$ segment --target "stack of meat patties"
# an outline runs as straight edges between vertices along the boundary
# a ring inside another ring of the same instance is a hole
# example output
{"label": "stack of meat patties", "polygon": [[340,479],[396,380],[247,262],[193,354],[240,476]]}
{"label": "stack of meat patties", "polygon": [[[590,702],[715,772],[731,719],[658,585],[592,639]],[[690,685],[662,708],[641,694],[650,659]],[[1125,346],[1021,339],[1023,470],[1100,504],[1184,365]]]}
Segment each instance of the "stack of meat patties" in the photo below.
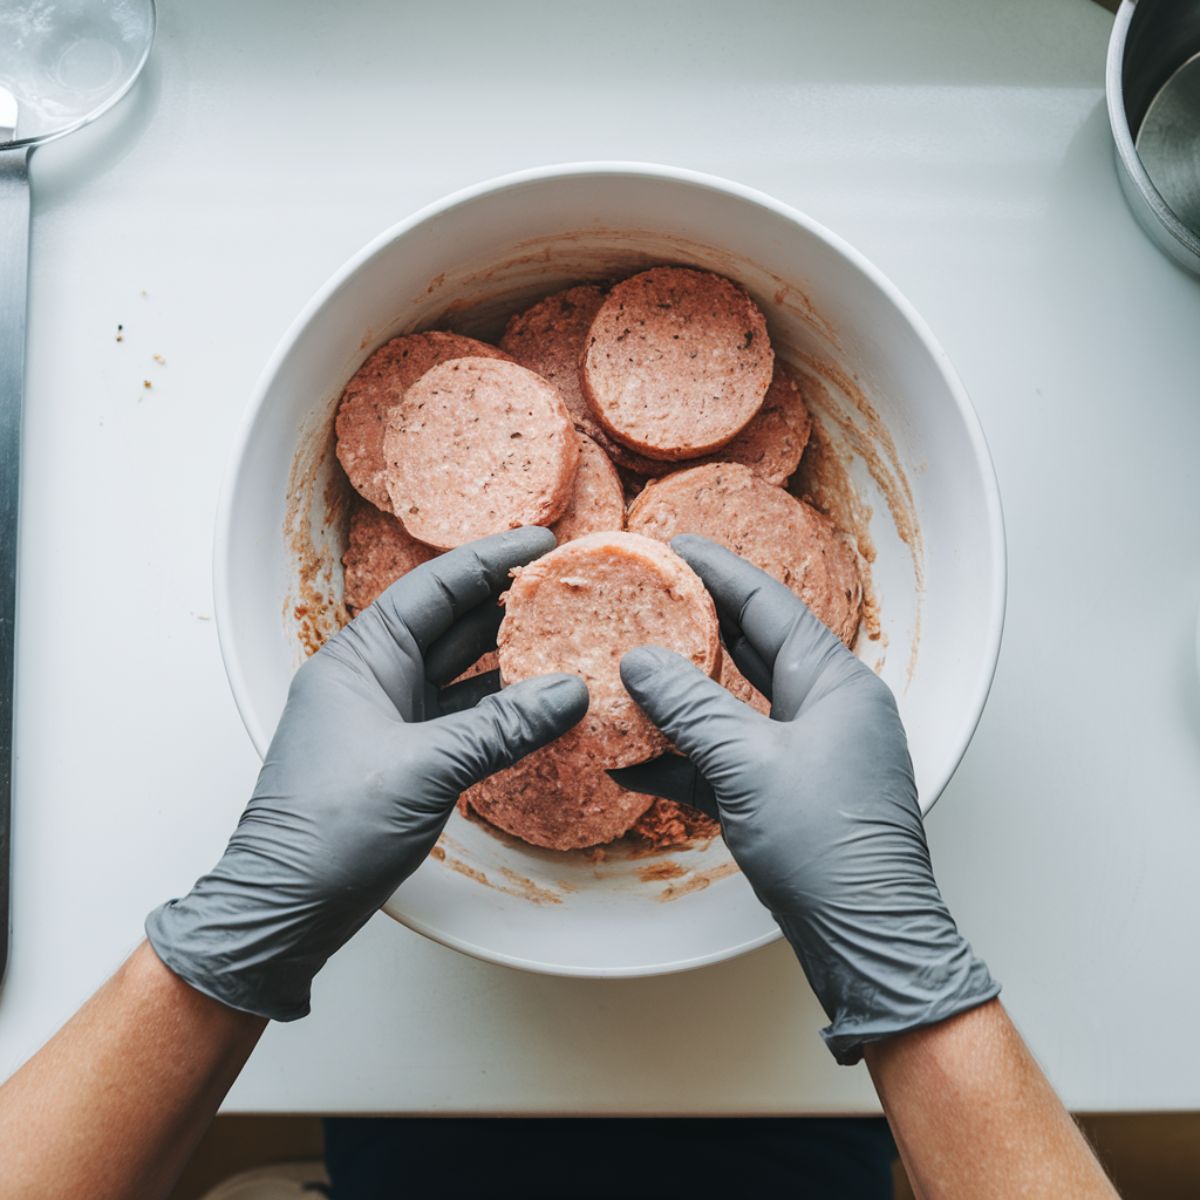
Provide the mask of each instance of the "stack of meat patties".
{"label": "stack of meat patties", "polygon": [[559,669],[582,675],[590,692],[590,709],[580,725],[548,747],[467,791],[462,806],[498,828],[536,846],[562,851],[598,847],[622,837],[661,848],[715,835],[716,826],[698,812],[621,789],[606,772],[672,751],[619,682],[619,657],[636,645],[651,643],[675,649],[762,713],[770,707],[723,650],[714,605],[697,576],[665,543],[680,532],[701,533],[745,557],[791,588],[849,646],[857,635],[863,595],[855,550],[827,517],[785,489],[809,441],[811,418],[802,393],[804,382],[775,359],[762,312],[740,286],[712,272],[661,265],[614,284],[585,283],[549,296],[510,319],[498,348],[458,334],[433,330],[394,338],[373,352],[347,385],[336,416],[337,456],[362,500],[351,514],[343,590],[351,613],[361,611],[401,575],[441,553],[481,536],[527,524],[548,525],[559,548],[514,574],[495,651],[485,655],[468,674],[497,669],[504,684]]}

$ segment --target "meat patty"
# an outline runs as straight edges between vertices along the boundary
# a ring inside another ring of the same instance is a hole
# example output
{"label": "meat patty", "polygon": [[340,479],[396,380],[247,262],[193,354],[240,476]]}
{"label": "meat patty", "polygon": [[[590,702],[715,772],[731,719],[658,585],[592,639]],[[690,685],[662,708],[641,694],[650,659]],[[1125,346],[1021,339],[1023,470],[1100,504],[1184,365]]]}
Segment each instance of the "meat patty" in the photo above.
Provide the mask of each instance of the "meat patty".
{"label": "meat patty", "polygon": [[559,545],[592,532],[620,530],[624,527],[625,507],[623,486],[615,468],[603,450],[584,434],[578,433],[580,456],[570,500],[564,513],[551,527]]}
{"label": "meat patty", "polygon": [[345,603],[353,615],[370,605],[388,586],[416,567],[436,556],[436,551],[411,537],[396,518],[365,502],[355,505],[350,519],[347,546],[343,556]]}
{"label": "meat patty", "polygon": [[605,288],[594,284],[583,284],[549,296],[509,319],[500,342],[501,349],[515,361],[540,375],[558,389],[572,419],[581,431],[591,436],[600,428],[583,397],[580,386],[580,360],[588,330],[605,297]]}
{"label": "meat patty", "polygon": [[581,371],[582,393],[598,422],[616,440],[650,458],[666,460],[686,459],[715,451],[733,439],[759,411],[772,378],[774,359],[763,314],[741,287],[714,273],[679,267],[659,267],[640,273],[614,286],[596,314],[587,336]]}
{"label": "meat patty", "polygon": [[797,469],[811,435],[812,421],[804,396],[805,383],[802,377],[795,377],[776,359],[772,382],[759,412],[737,436],[718,451],[694,459],[672,462],[651,459],[632,451],[609,438],[600,443],[620,469],[637,480],[638,488],[646,479],[661,477],[683,467],[714,462],[735,462],[744,464],[769,483],[782,485]]}
{"label": "meat patty", "polygon": [[595,417],[581,390],[581,362],[589,329],[606,295],[606,288],[586,283],[552,295],[510,318],[500,342],[501,348],[515,361],[539,374],[557,387],[578,430],[593,440],[616,465],[646,477],[674,469],[672,464],[647,458],[612,438]]}
{"label": "meat patty", "polygon": [[578,438],[557,390],[534,373],[512,362],[469,356],[443,363],[426,372],[389,411],[384,450],[391,507],[413,537],[439,549],[449,549],[480,537],[525,525],[550,525],[563,514],[570,499],[580,452]]}
{"label": "meat patty", "polygon": [[687,462],[688,466],[717,462],[739,463],[748,467],[768,483],[782,485],[797,469],[811,434],[812,420],[804,400],[801,384],[777,360],[771,385],[759,412],[733,440],[713,454]]}
{"label": "meat patty", "polygon": [[[557,742],[531,755],[513,767],[494,774],[465,792],[463,798],[476,814],[511,835],[538,846],[561,851],[605,844],[635,829],[639,841],[650,841],[662,847],[685,844],[696,837],[717,835],[717,824],[693,810],[679,810],[678,806],[621,788],[597,763],[565,752]],[[766,715],[770,703],[743,676],[727,653],[722,654],[719,681],[739,698]],[[649,814],[656,803],[660,807],[654,821]]]}
{"label": "meat patty", "polygon": [[534,845],[556,850],[571,850],[609,842],[624,834],[654,802],[651,796],[628,791],[614,782],[603,767],[594,761],[580,760],[568,753],[556,742],[527,756],[512,767],[496,773],[464,792],[465,802],[484,819],[508,833]]}
{"label": "meat patty", "polygon": [[619,664],[624,652],[646,643],[677,650],[711,676],[715,676],[720,658],[719,628],[713,603],[699,578],[684,561],[660,543],[645,537],[618,532],[589,534],[559,548],[515,572],[498,637],[501,677],[506,684],[549,672],[566,671],[581,675],[588,687],[590,703],[584,719],[560,738],[563,751],[608,767],[631,766],[667,749],[667,741],[626,691],[620,679]]}
{"label": "meat patty", "polygon": [[770,715],[770,702],[742,673],[729,653],[723,648],[719,678],[720,683],[738,699],[747,704],[763,715]]}
{"label": "meat patty", "polygon": [[[617,466],[640,477],[657,477],[679,468],[677,463],[650,458],[615,440],[599,423],[580,390],[581,361],[591,323],[607,295],[604,287],[586,283],[552,295],[510,318],[499,346],[516,361],[556,385],[577,428],[594,441]],[[712,455],[713,460],[743,462],[771,483],[781,484],[796,470],[810,435],[811,421],[798,381],[776,360],[773,377],[760,410],[738,435]]]}
{"label": "meat patty", "polygon": [[638,819],[628,832],[632,841],[641,843],[656,851],[687,847],[698,841],[710,841],[721,833],[718,822],[700,810],[662,798],[657,798]]}
{"label": "meat patty", "polygon": [[503,352],[480,341],[448,332],[430,331],[393,338],[371,354],[345,386],[336,417],[336,453],[351,483],[363,497],[382,510],[392,511],[386,481],[383,442],[388,410],[402,398],[407,389],[432,367],[448,360],[466,356],[508,358]]}
{"label": "meat patty", "polygon": [[767,483],[742,464],[716,463],[680,471],[648,484],[630,508],[626,521],[630,531],[667,541],[679,533],[701,534],[727,547],[790,587],[845,644],[852,645],[858,628],[863,594],[855,553],[825,515],[781,489]]}

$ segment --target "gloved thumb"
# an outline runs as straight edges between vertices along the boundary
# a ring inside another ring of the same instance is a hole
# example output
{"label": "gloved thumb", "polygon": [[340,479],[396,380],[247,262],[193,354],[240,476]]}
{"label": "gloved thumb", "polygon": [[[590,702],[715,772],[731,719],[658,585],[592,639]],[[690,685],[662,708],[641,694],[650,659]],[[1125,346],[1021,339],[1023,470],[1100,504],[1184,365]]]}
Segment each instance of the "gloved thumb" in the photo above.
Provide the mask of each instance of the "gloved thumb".
{"label": "gloved thumb", "polygon": [[716,790],[725,771],[736,771],[744,758],[745,744],[756,723],[765,720],[681,655],[657,646],[644,646],[628,652],[621,661],[621,676],[626,688],[649,717],[694,764]]}
{"label": "gloved thumb", "polygon": [[483,699],[476,707],[428,722],[430,745],[437,755],[439,779],[456,796],[490,774],[510,766],[533,751],[543,747],[577,723],[588,709],[588,692],[581,678],[568,674],[551,674],[522,681]]}

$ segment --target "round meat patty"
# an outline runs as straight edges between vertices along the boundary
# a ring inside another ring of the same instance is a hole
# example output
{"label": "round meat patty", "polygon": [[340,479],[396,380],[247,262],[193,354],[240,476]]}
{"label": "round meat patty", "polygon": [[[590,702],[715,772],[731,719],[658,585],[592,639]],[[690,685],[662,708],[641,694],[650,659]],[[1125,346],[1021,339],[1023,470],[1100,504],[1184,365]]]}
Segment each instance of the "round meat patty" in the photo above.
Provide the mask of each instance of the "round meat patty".
{"label": "round meat patty", "polygon": [[606,454],[595,442],[583,433],[578,433],[580,456],[570,500],[564,513],[551,527],[559,545],[589,533],[623,529],[625,517],[624,491],[620,477]]}
{"label": "round meat patty", "polygon": [[582,360],[581,381],[583,395],[597,420],[612,437],[649,458],[667,460],[686,459],[715,451],[733,439],[759,411],[771,382],[774,359],[763,314],[741,287],[713,273],[678,267],[656,267],[614,285],[592,322]]}
{"label": "round meat patty", "polygon": [[719,677],[719,682],[738,699],[747,704],[762,715],[770,715],[770,701],[744,675],[734,661],[731,654],[723,647]]}
{"label": "round meat patty", "polygon": [[855,554],[827,517],[783,490],[767,483],[742,464],[717,463],[683,470],[649,484],[632,504],[627,517],[628,530],[666,541],[681,533],[698,533],[727,547],[790,587],[828,627],[848,645],[853,645],[860,618],[863,593]]}
{"label": "round meat patty", "polygon": [[[557,742],[532,754],[513,767],[494,774],[465,792],[463,798],[477,815],[506,832],[532,844],[555,850],[569,850],[607,843],[635,828],[640,839],[664,846],[682,844],[698,836],[716,836],[717,824],[693,810],[682,813],[670,802],[627,791],[616,784],[602,767],[564,752]],[[728,653],[722,652],[719,681],[737,697],[767,716],[770,703],[740,672]],[[652,821],[649,814],[655,803],[663,807]]]}
{"label": "round meat patty", "polygon": [[601,440],[601,444],[614,462],[628,474],[638,477],[639,484],[649,478],[661,477],[685,466],[701,465],[713,462],[737,462],[747,466],[769,483],[782,485],[797,469],[811,435],[812,419],[805,400],[803,379],[794,376],[776,360],[773,378],[760,411],[737,436],[718,451],[683,462],[666,462],[647,458],[621,446],[612,439]]}
{"label": "round meat patty", "polygon": [[604,301],[607,290],[599,285],[585,284],[552,295],[510,318],[500,342],[501,348],[515,361],[539,374],[557,387],[577,428],[599,445],[615,464],[643,476],[659,474],[673,469],[672,464],[646,458],[613,439],[599,423],[583,395],[581,387],[581,360],[591,323]]}
{"label": "round meat patty", "polygon": [[371,354],[351,379],[344,390],[336,416],[337,456],[352,485],[363,497],[382,510],[391,512],[391,505],[387,489],[383,442],[388,410],[401,399],[408,388],[435,365],[455,358],[470,356],[506,359],[507,355],[494,347],[468,337],[441,331],[430,331],[393,338]]}
{"label": "round meat patty", "polygon": [[515,361],[541,376],[557,388],[572,419],[581,430],[591,436],[599,427],[580,390],[580,361],[589,328],[605,297],[605,288],[585,283],[547,297],[528,309],[509,318],[499,347]]}
{"label": "round meat patty", "polygon": [[812,422],[799,382],[776,361],[773,378],[760,411],[736,437],[720,450],[686,465],[702,465],[712,462],[730,462],[745,465],[769,484],[782,485],[797,469],[811,435]]}
{"label": "round meat patty", "polygon": [[464,800],[477,814],[500,829],[533,845],[560,851],[583,848],[609,842],[624,834],[654,802],[651,796],[629,791],[617,785],[600,765],[573,757],[556,742],[527,756],[512,767],[496,773],[465,791]]}
{"label": "round meat patty", "polygon": [[699,578],[683,560],[654,539],[618,532],[591,534],[560,547],[515,572],[498,637],[501,677],[506,684],[549,672],[566,671],[581,675],[589,690],[590,704],[584,719],[559,739],[562,751],[607,767],[628,766],[648,759],[668,748],[666,738],[647,718],[620,682],[619,662],[625,652],[643,644],[654,644],[678,651],[711,677],[716,675],[721,651],[715,607]]}
{"label": "round meat patty", "polygon": [[396,518],[367,503],[358,503],[350,517],[347,546],[343,558],[345,603],[353,615],[367,607],[391,584],[416,567],[436,556],[436,551],[411,537]]}
{"label": "round meat patty", "polygon": [[562,516],[570,499],[580,452],[578,437],[556,388],[517,363],[467,356],[435,366],[414,383],[389,413],[383,446],[392,508],[412,536],[439,549],[449,549],[490,534],[525,525],[549,525]]}

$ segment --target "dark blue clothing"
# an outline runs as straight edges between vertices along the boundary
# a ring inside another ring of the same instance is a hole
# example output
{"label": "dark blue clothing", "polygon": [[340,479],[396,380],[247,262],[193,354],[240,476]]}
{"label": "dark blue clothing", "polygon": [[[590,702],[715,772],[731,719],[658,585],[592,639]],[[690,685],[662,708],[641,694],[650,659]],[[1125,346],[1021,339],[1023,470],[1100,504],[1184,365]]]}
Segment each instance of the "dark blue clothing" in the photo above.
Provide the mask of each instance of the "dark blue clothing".
{"label": "dark blue clothing", "polygon": [[521,1197],[525,1200],[626,1197],[705,1200],[726,1190],[728,1197],[787,1197],[794,1200],[892,1200],[891,1166],[897,1152],[884,1119],[742,1118],[527,1118],[332,1118],[325,1121],[325,1154],[334,1200],[391,1200],[402,1197]]}

